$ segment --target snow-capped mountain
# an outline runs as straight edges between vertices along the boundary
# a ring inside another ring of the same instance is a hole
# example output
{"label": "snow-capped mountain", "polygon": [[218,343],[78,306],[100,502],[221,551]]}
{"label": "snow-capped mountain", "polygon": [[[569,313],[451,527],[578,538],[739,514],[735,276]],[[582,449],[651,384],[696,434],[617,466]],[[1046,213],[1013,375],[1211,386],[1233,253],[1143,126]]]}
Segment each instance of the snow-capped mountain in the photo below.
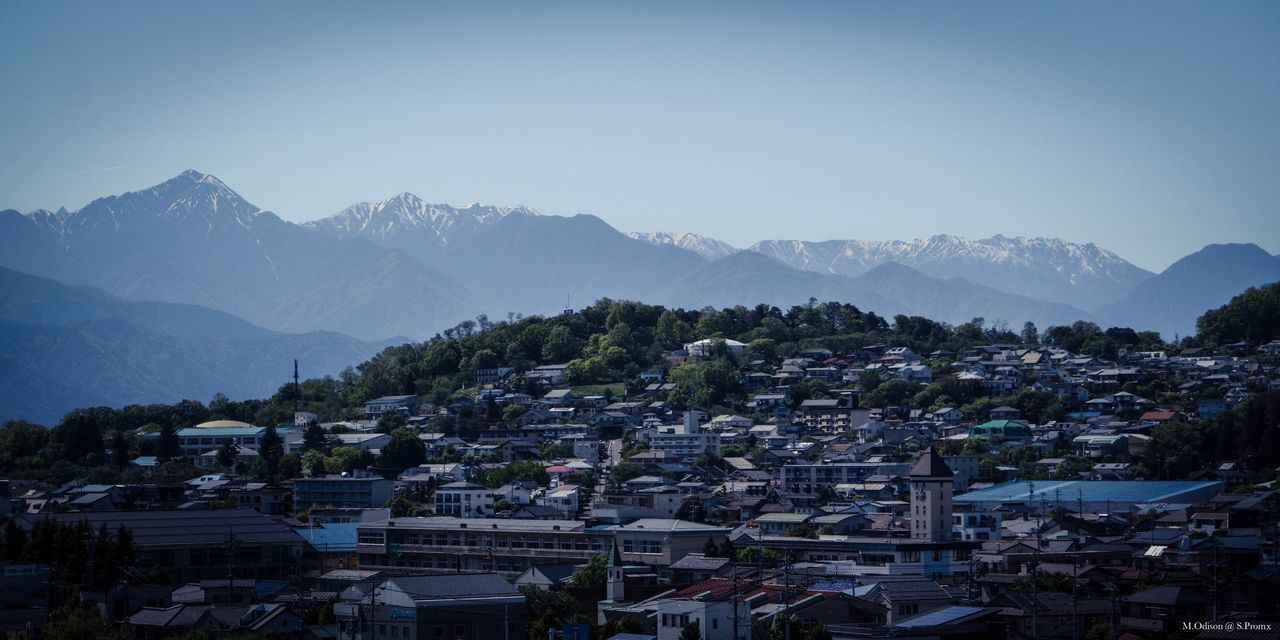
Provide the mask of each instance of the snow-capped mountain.
{"label": "snow-capped mountain", "polygon": [[[400,335],[424,336],[474,314],[475,308],[467,292],[442,273],[399,252],[359,239],[336,239],[285,220],[250,203],[213,176],[187,170],[176,177],[149,188],[97,199],[77,211],[0,212],[0,266],[74,285],[91,285],[126,299],[197,304],[233,314],[272,330],[294,332],[327,328],[370,340]],[[393,298],[401,301],[377,314],[368,312],[373,304]]]}
{"label": "snow-capped mountain", "polygon": [[655,232],[651,233],[639,232],[627,232],[628,237],[657,245],[666,244],[673,245],[698,254],[707,259],[713,261],[738,252],[737,248],[724,242],[709,237],[687,232]]}
{"label": "snow-capped mountain", "polygon": [[421,251],[425,248],[443,249],[451,243],[455,244],[484,228],[510,216],[538,216],[537,212],[525,207],[496,207],[475,203],[461,207],[429,203],[415,195],[407,192],[379,202],[363,202],[355,204],[332,216],[302,224],[336,238],[362,237],[383,245],[411,251]]}
{"label": "snow-capped mountain", "polygon": [[986,239],[974,240],[948,235],[935,235],[908,241],[879,241],[835,240],[819,242],[788,240],[774,240],[757,243],[749,249],[773,257],[796,268],[823,273],[857,276],[888,262],[904,264],[932,276],[944,278],[958,277],[1002,291],[1093,309],[1122,297],[1153,274],[1132,264],[1110,251],[1091,243],[1079,244],[1052,238],[1031,238],[996,236]]}

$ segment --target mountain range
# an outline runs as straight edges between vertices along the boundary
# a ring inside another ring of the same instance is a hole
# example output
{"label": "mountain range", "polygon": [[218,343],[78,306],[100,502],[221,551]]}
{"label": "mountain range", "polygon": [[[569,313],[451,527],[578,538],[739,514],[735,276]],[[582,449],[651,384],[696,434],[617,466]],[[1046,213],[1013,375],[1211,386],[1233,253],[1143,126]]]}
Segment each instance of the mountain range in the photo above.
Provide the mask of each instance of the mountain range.
{"label": "mountain range", "polygon": [[[44,278],[45,285],[93,286],[119,304],[132,300],[195,305],[243,319],[245,325],[280,336],[321,331],[344,333],[352,346],[401,336],[419,340],[476,315],[544,314],[607,297],[686,307],[802,303],[811,298],[849,302],[884,316],[904,313],[959,324],[977,316],[1017,328],[1028,319],[1042,328],[1082,319],[1172,333],[1192,333],[1196,316],[1250,286],[1280,279],[1280,260],[1254,245],[1215,245],[1181,260],[1160,274],[1151,274],[1100,246],[1053,239],[996,237],[975,240],[943,235],[908,241],[763,241],[743,250],[715,239],[688,233],[623,233],[593,215],[545,215],[525,207],[435,205],[407,192],[379,202],[357,203],[333,215],[297,225],[255,206],[215,177],[188,170],[155,187],[97,199],[78,210],[0,211],[0,266]],[[117,315],[76,319],[5,317],[27,327],[6,335],[6,351],[28,356],[33,327],[60,334],[64,343],[92,350],[92,345],[65,337],[68,326],[117,321]],[[138,322],[154,347],[173,330]]]}
{"label": "mountain range", "polygon": [[0,419],[19,417],[50,424],[75,407],[176,401],[185,398],[209,399],[218,391],[233,397],[266,397],[290,379],[294,357],[309,376],[329,374],[360,363],[380,351],[387,343],[367,343],[333,332],[285,334],[261,328],[232,315],[194,305],[124,300],[91,287],[74,287],[0,267]]}

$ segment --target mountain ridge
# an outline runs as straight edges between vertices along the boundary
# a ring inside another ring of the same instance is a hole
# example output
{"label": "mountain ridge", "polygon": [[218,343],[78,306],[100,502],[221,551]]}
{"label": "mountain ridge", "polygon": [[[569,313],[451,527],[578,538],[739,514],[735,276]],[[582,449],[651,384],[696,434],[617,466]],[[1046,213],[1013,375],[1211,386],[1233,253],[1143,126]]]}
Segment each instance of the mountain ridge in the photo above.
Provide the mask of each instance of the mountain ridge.
{"label": "mountain ridge", "polygon": [[258,397],[271,394],[289,379],[293,358],[317,375],[335,374],[368,358],[395,341],[367,342],[329,331],[289,334],[268,330],[226,313],[189,304],[125,300],[88,286],[74,286],[0,267],[0,364],[0,417],[51,423],[67,411],[77,407],[178,401],[187,398],[207,399],[220,392],[233,397]]}

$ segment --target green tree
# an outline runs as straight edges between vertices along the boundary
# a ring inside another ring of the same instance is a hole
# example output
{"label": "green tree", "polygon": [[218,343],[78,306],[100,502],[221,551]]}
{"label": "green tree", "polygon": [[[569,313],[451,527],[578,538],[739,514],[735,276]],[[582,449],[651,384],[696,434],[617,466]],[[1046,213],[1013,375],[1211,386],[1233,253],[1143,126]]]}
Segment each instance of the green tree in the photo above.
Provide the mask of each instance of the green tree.
{"label": "green tree", "polygon": [[83,640],[89,638],[96,640],[131,640],[134,636],[126,630],[114,626],[102,618],[96,607],[85,604],[69,604],[52,612],[49,617],[49,622],[40,629],[40,637],[44,640]]}
{"label": "green tree", "polygon": [[702,634],[699,621],[695,619],[686,624],[682,629],[679,640],[702,640]]}
{"label": "green tree", "polygon": [[600,588],[605,586],[607,579],[607,569],[608,557],[604,553],[590,557],[586,564],[576,570],[570,577],[570,584],[577,588]]}
{"label": "green tree", "polygon": [[234,465],[239,454],[239,447],[232,439],[228,439],[222,443],[217,451],[216,460],[220,467],[224,469],[228,469]]}
{"label": "green tree", "polygon": [[396,411],[386,411],[381,414],[377,422],[376,429],[378,433],[390,434],[397,429],[407,426],[407,420],[402,414]]}
{"label": "green tree", "polygon": [[392,475],[400,473],[406,469],[424,464],[426,458],[425,445],[413,433],[406,429],[402,428],[393,432],[389,442],[382,447],[378,460],[378,466],[385,474]]}
{"label": "green tree", "polygon": [[123,430],[117,430],[112,431],[111,441],[112,459],[113,464],[118,471],[123,471],[129,462],[129,447]]}
{"label": "green tree", "polygon": [[303,451],[323,451],[327,450],[329,442],[328,436],[318,423],[312,423],[305,428],[303,434]]}
{"label": "green tree", "polygon": [[162,464],[182,457],[182,451],[180,445],[179,439],[173,426],[165,423],[161,428],[158,439],[157,446],[157,462]]}

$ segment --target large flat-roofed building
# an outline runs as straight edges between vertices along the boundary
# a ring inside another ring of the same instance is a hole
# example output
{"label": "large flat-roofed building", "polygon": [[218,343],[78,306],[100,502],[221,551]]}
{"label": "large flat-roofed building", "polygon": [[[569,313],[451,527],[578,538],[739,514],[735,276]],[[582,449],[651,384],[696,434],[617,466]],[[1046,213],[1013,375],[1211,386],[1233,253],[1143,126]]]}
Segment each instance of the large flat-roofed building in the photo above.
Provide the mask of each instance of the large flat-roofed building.
{"label": "large flat-roofed building", "polygon": [[585,522],[573,520],[542,520],[436,517],[397,518],[358,525],[357,546],[360,568],[383,570],[394,573],[455,573],[459,571],[492,571],[513,577],[535,564],[581,563],[608,550],[614,536],[611,531],[586,527]]}
{"label": "large flat-roofed building", "polygon": [[822,535],[818,540],[784,536],[756,536],[744,535],[735,540],[735,547],[769,549],[789,557],[795,562],[817,562],[828,563],[828,575],[881,576],[910,576],[939,577],[968,574],[973,553],[982,546],[980,542],[962,540],[936,541],[906,538]]}
{"label": "large flat-roofed building", "polygon": [[188,456],[196,456],[219,449],[223,444],[229,441],[241,448],[257,451],[262,437],[267,431],[266,427],[259,427],[236,421],[221,420],[203,423],[194,427],[181,429],[176,434],[184,454]]}
{"label": "large flat-roofed building", "polygon": [[784,490],[807,494],[820,493],[823,487],[839,484],[862,482],[868,477],[874,475],[882,475],[891,477],[904,476],[909,472],[911,465],[906,463],[842,462],[838,463],[825,462],[809,464],[788,464],[778,467],[777,472],[779,486]]}
{"label": "large flat-roofed building", "polygon": [[364,403],[364,413],[367,418],[376,418],[387,412],[398,412],[406,416],[411,415],[417,403],[418,397],[414,395],[399,395],[397,396],[383,396]]}
{"label": "large flat-roofed building", "polygon": [[239,578],[273,579],[300,571],[305,542],[292,528],[268,516],[249,509],[216,509],[212,510],[162,510],[65,513],[41,516],[24,516],[31,524],[41,517],[50,517],[63,524],[75,524],[83,520],[96,532],[102,524],[112,533],[122,526],[132,533],[138,555],[137,568],[145,573],[162,569],[169,575],[173,585],[214,578],[227,579],[229,571]]}
{"label": "large flat-roofed building", "polygon": [[294,508],[299,510],[316,505],[324,505],[343,508],[375,508],[385,506],[392,496],[394,489],[395,481],[376,476],[369,477],[327,476],[320,478],[299,478],[294,481]]}
{"label": "large flat-roofed building", "polygon": [[1111,481],[1064,481],[1044,480],[1035,482],[1014,481],[957,495],[952,499],[954,503],[970,505],[978,509],[993,509],[1003,505],[1017,505],[1050,509],[1059,505],[1072,510],[1081,509],[1085,512],[1129,512],[1134,504],[1163,502],[1195,504],[1206,501],[1225,490],[1225,484],[1220,481],[1153,481],[1149,480]]}
{"label": "large flat-roofed building", "polygon": [[489,640],[525,637],[527,624],[525,596],[501,575],[490,573],[430,576],[392,576],[378,586],[376,595],[366,592],[356,599],[354,590],[344,594],[343,600],[334,606],[342,637],[374,639],[393,638],[405,640]]}

